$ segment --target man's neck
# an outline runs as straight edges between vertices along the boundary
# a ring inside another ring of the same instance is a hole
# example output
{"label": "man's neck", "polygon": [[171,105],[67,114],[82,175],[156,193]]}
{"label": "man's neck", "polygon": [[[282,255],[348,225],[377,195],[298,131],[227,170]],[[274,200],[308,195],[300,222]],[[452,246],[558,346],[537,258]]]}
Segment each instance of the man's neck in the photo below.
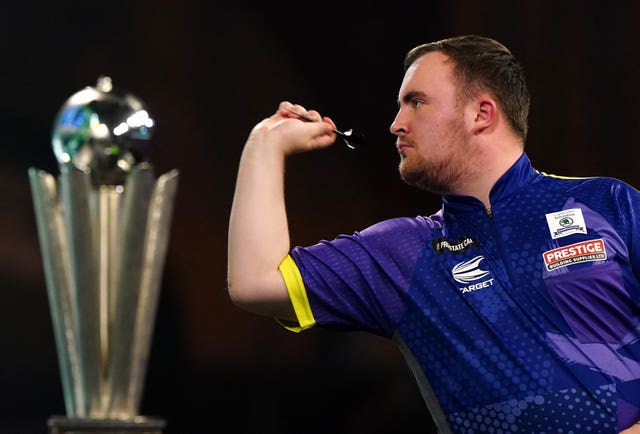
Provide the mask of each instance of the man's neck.
{"label": "man's neck", "polygon": [[481,201],[487,209],[491,208],[490,194],[492,189],[497,182],[513,165],[523,153],[523,148],[511,148],[498,154],[486,159],[487,161],[480,160],[475,176],[467,180],[458,188],[456,188],[454,194],[470,196],[474,197]]}

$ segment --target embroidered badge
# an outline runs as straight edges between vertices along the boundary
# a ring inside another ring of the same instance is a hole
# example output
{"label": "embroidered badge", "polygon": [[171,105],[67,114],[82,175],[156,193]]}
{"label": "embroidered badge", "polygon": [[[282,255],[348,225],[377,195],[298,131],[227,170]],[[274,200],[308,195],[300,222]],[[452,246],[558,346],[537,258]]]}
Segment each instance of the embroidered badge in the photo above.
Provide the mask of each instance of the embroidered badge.
{"label": "embroidered badge", "polygon": [[[494,278],[488,276],[490,275],[490,271],[482,269],[480,263],[484,260],[484,256],[480,255],[469,260],[461,262],[454,266],[451,271],[454,281],[467,285],[458,289],[463,293],[468,293],[480,290],[481,289],[490,287],[494,285]],[[477,281],[481,279],[485,279],[478,283]]]}
{"label": "embroidered badge", "polygon": [[462,236],[459,240],[455,241],[450,241],[444,238],[439,238],[432,241],[432,246],[436,253],[439,254],[445,251],[456,253],[461,252],[471,247],[477,247],[478,244],[476,240],[468,236]]}
{"label": "embroidered badge", "polygon": [[562,238],[563,237],[578,233],[586,234],[587,232],[582,210],[578,208],[574,208],[546,214],[547,223],[549,228],[552,239]]}
{"label": "embroidered badge", "polygon": [[548,271],[573,264],[583,262],[605,260],[607,255],[603,239],[596,239],[577,243],[547,251],[543,253],[544,262]]}

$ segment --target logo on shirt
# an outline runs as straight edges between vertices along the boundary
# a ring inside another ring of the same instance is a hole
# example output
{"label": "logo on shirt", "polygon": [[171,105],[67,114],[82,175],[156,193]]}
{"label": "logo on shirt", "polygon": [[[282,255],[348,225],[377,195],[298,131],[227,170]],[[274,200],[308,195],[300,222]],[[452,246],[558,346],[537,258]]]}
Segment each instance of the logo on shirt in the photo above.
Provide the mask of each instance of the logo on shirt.
{"label": "logo on shirt", "polygon": [[543,253],[544,262],[548,271],[550,271],[570,265],[582,262],[605,260],[607,255],[603,239],[596,239],[581,242],[547,251]]}
{"label": "logo on shirt", "polygon": [[552,239],[556,239],[578,233],[586,234],[587,232],[582,210],[578,208],[574,208],[546,214],[547,223],[551,234]]}
{"label": "logo on shirt", "polygon": [[472,237],[464,236],[457,241],[451,242],[444,238],[439,238],[432,241],[432,246],[436,253],[439,254],[445,251],[452,252],[461,252],[472,246],[477,246],[478,243]]}
{"label": "logo on shirt", "polygon": [[493,278],[483,280],[479,282],[475,282],[488,276],[490,272],[481,268],[480,263],[484,260],[484,256],[480,255],[473,258],[467,261],[460,262],[452,268],[452,274],[455,281],[467,285],[459,288],[461,292],[465,293],[488,287],[493,285]]}

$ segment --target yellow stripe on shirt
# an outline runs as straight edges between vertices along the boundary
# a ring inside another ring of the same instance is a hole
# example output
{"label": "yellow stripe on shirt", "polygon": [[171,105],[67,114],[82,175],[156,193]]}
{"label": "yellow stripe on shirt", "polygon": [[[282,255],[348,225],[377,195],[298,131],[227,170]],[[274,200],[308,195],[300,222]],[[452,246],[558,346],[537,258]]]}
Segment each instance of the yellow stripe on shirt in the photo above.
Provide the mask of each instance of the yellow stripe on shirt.
{"label": "yellow stripe on shirt", "polygon": [[282,326],[292,331],[297,332],[307,329],[315,325],[315,320],[307,297],[306,290],[302,277],[298,268],[291,256],[289,255],[279,264],[279,269],[283,277],[286,286],[298,321],[298,325],[289,324],[281,320],[278,320]]}
{"label": "yellow stripe on shirt", "polygon": [[545,176],[551,177],[554,178],[572,180],[580,180],[592,178],[593,177],[580,177],[566,176],[551,174],[541,171],[536,171],[539,173]]}

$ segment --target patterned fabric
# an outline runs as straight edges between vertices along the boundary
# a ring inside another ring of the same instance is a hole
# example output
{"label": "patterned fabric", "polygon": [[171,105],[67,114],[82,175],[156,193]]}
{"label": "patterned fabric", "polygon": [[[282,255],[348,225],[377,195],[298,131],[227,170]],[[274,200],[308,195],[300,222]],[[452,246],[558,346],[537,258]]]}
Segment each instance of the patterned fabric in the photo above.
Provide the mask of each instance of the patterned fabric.
{"label": "patterned fabric", "polygon": [[290,255],[302,278],[299,289],[289,287],[290,292],[303,291],[315,325],[340,330],[360,330],[395,339],[403,347],[414,370],[424,376],[423,394],[436,420],[446,420],[443,432],[468,433],[616,433],[640,418],[640,285],[636,274],[640,269],[639,233],[636,223],[640,214],[640,192],[615,178],[559,178],[536,171],[525,153],[491,189],[491,211],[474,197],[444,196],[442,209],[431,217],[399,218],[384,221],[358,232],[311,246],[292,248]]}

